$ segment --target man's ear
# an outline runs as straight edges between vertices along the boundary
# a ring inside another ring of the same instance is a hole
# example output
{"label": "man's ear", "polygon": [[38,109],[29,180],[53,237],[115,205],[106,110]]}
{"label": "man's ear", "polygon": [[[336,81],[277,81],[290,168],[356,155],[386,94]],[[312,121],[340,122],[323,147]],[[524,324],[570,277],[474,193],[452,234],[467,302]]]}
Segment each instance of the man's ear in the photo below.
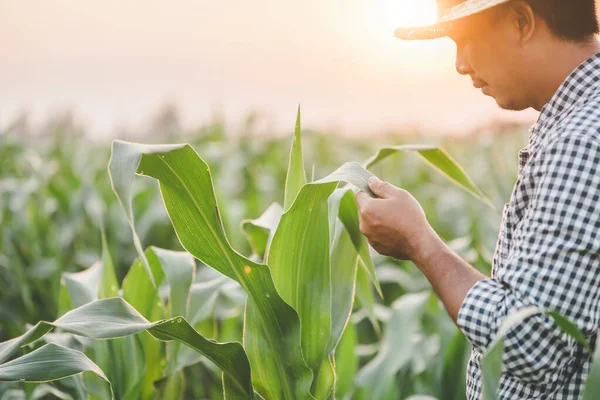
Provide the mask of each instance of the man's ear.
{"label": "man's ear", "polygon": [[509,11],[512,24],[513,24],[515,29],[517,29],[521,43],[524,43],[530,40],[534,33],[536,26],[536,17],[530,5],[526,1],[520,0],[509,3],[510,11]]}

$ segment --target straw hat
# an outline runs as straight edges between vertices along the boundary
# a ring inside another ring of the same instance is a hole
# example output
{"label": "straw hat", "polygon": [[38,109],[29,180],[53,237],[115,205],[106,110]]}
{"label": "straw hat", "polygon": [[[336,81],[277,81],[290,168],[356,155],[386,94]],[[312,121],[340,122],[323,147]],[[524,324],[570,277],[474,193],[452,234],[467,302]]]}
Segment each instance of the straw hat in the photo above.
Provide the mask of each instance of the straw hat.
{"label": "straw hat", "polygon": [[[395,30],[395,36],[404,40],[420,40],[433,39],[447,36],[445,29],[447,23],[478,13],[511,0],[437,0],[438,17],[436,22],[432,25],[416,27],[400,27]],[[423,0],[413,0],[417,2]]]}

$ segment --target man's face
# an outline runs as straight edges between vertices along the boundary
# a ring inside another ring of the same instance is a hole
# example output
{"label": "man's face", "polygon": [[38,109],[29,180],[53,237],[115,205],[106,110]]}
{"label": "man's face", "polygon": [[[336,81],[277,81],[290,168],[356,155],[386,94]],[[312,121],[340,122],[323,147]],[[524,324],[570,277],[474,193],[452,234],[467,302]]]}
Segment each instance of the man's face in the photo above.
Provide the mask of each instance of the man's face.
{"label": "man's face", "polygon": [[470,75],[474,86],[482,90],[483,94],[493,97],[501,108],[512,110],[522,110],[530,107],[527,94],[527,81],[523,61],[524,55],[519,44],[518,30],[513,23],[507,10],[498,7],[455,22],[448,31],[450,37],[457,45],[456,68],[461,75]]}

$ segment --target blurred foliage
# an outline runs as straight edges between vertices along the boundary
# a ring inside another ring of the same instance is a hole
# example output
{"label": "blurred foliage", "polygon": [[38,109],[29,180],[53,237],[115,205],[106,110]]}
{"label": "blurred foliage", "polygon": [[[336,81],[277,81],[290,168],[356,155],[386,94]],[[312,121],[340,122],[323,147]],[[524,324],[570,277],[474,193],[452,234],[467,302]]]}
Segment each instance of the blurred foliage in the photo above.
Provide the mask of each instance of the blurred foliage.
{"label": "blurred foliage", "polygon": [[[0,135],[0,342],[22,334],[28,325],[41,320],[53,321],[58,315],[61,277],[64,272],[81,272],[102,258],[100,226],[104,226],[118,281],[122,281],[136,256],[129,228],[110,186],[106,169],[110,153],[109,142],[92,140],[68,117],[49,122],[40,134],[32,135],[22,122],[8,127]],[[304,132],[303,149],[308,177],[322,178],[347,161],[365,161],[384,145],[430,143],[442,146],[456,159],[495,205],[496,211],[491,210],[446,180],[422,162],[416,154],[395,155],[371,170],[376,175],[411,192],[421,203],[433,227],[460,255],[485,273],[489,273],[502,207],[508,201],[517,173],[517,151],[526,144],[527,130],[509,125],[478,136],[433,138],[417,134],[342,138],[326,133]],[[250,117],[241,133],[228,133],[220,121],[183,133],[171,114],[166,113],[156,120],[151,135],[137,138],[120,134],[121,139],[149,142],[190,143],[210,166],[224,225],[233,249],[250,256],[251,250],[240,227],[240,220],[258,218],[274,201],[282,203],[292,129],[285,135],[256,134],[254,118]],[[435,297],[431,296],[410,329],[410,350],[399,347],[393,351],[408,351],[409,358],[393,372],[395,385],[382,389],[388,398],[404,399],[416,394],[446,399],[464,398],[464,369],[470,348]],[[385,338],[398,335],[395,313],[403,311],[401,299],[429,288],[427,281],[411,263],[392,260],[373,254],[384,295],[373,311],[383,326],[382,334],[374,328],[365,309],[357,308],[351,319],[357,326],[346,333],[336,357],[347,361],[335,368],[355,370],[373,360]],[[136,226],[144,245],[176,250],[181,248],[166,213],[155,182],[141,178],[135,180],[134,195]],[[185,368],[186,397],[191,398],[218,398],[220,391],[219,371],[209,362]],[[235,314],[216,318],[201,327],[201,333],[222,340],[239,340],[240,307]],[[351,382],[341,381],[346,398],[370,398],[353,390]],[[194,282],[214,277],[213,272],[201,266]],[[68,379],[59,385],[68,392],[76,391]],[[0,398],[15,386],[0,386]],[[232,298],[237,305],[244,300]]]}

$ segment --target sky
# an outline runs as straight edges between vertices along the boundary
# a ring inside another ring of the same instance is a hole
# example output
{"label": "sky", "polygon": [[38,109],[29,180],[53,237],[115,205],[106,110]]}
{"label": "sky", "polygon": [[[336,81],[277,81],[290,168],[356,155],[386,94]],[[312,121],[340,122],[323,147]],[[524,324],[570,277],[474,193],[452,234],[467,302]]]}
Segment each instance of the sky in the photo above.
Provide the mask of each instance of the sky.
{"label": "sky", "polygon": [[301,103],[304,127],[352,135],[367,135],[417,128],[435,134],[465,134],[496,121],[535,121],[536,112],[513,113],[499,110],[494,100],[472,87],[469,77],[458,76],[454,68],[455,45],[448,39],[420,42],[403,42],[393,37],[394,26],[428,21],[435,17],[434,0],[306,0],[298,2],[275,0],[174,0],[114,0],[92,1],[62,0],[0,0],[0,127],[25,111],[38,123],[57,113],[71,109],[94,135],[113,137],[120,129],[143,130],[151,117],[166,103],[177,104],[184,126],[194,126],[209,121],[216,114],[222,115],[234,131],[250,112],[258,111],[266,130],[286,132],[293,128],[297,105]]}

